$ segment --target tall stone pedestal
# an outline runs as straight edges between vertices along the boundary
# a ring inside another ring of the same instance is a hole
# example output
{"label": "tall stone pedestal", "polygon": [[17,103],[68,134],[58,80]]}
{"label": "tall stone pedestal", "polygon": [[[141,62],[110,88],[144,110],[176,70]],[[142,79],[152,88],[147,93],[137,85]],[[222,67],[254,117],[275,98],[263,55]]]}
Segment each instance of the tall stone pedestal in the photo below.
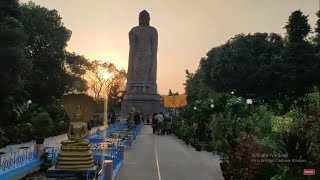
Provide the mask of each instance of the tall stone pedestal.
{"label": "tall stone pedestal", "polygon": [[160,111],[160,96],[156,94],[128,93],[129,94],[125,94],[121,106],[121,113],[123,117],[128,117],[130,113],[132,106],[144,116],[150,115],[151,116],[155,113],[159,113]]}

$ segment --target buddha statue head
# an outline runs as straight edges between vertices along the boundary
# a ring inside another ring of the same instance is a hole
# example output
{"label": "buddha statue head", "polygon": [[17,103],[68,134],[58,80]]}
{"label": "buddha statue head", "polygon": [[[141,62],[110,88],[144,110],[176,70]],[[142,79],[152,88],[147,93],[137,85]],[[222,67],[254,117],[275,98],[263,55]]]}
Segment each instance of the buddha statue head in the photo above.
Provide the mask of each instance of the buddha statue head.
{"label": "buddha statue head", "polygon": [[139,17],[139,26],[144,26],[142,25],[146,26],[149,26],[150,21],[150,17],[149,13],[145,10],[144,10],[140,12]]}
{"label": "buddha statue head", "polygon": [[79,105],[78,104],[76,112],[74,116],[74,121],[77,122],[82,121],[82,115],[81,106]]}

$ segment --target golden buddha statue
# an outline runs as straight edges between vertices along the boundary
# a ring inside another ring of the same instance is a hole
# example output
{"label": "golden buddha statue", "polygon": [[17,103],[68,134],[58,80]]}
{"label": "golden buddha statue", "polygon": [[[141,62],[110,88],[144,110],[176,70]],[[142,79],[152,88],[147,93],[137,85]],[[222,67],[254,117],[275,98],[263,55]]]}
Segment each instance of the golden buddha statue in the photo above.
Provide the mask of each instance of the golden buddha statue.
{"label": "golden buddha statue", "polygon": [[135,109],[136,108],[132,107],[130,112],[129,121],[128,123],[131,124],[135,124],[134,117],[135,113]]}
{"label": "golden buddha statue", "polygon": [[[89,134],[86,119],[84,119],[90,117],[87,115],[91,108],[84,108],[88,105],[87,103],[84,107],[83,103],[79,103],[83,105],[73,105],[75,102],[70,98],[65,98],[63,102],[64,102],[64,106],[71,120],[68,131],[67,135],[69,139],[61,141],[62,147],[57,159],[56,166],[57,169],[88,169],[94,167],[94,162],[92,153],[90,150],[90,144],[86,138]],[[70,115],[73,114],[73,116]]]}

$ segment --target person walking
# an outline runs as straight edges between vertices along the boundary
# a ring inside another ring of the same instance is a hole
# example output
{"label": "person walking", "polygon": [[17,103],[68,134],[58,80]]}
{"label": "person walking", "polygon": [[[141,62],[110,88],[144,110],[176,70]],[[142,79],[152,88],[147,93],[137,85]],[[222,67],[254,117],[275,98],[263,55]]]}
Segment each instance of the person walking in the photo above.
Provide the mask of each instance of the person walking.
{"label": "person walking", "polygon": [[137,125],[140,123],[140,116],[138,112],[136,112],[134,116],[134,120],[136,126]]}
{"label": "person walking", "polygon": [[155,113],[154,113],[152,118],[152,122],[153,134],[156,134],[156,132],[158,129],[158,122],[156,118],[155,118],[157,114]]}
{"label": "person walking", "polygon": [[141,113],[139,113],[139,123],[137,124],[140,124],[143,119],[143,117]]}
{"label": "person walking", "polygon": [[150,122],[150,115],[148,113],[147,118],[147,124],[151,123]]}
{"label": "person walking", "polygon": [[165,123],[165,131],[167,135],[170,135],[171,133],[172,120],[170,116],[166,118]]}
{"label": "person walking", "polygon": [[111,113],[109,113],[107,117],[108,123],[110,126],[111,122]]}
{"label": "person walking", "polygon": [[117,123],[116,122],[116,116],[115,112],[112,112],[111,117],[111,124]]}
{"label": "person walking", "polygon": [[164,133],[164,117],[161,111],[155,118],[158,120],[158,135],[163,135]]}
{"label": "person walking", "polygon": [[194,139],[198,138],[198,125],[195,121],[193,124],[193,137]]}

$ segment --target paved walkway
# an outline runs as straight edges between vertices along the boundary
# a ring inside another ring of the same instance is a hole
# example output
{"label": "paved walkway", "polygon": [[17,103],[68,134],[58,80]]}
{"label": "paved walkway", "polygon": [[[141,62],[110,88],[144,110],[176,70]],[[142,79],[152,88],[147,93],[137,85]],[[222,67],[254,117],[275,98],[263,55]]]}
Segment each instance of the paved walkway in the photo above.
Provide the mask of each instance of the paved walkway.
{"label": "paved walkway", "polygon": [[167,135],[163,136],[153,135],[151,127],[146,125],[142,128],[141,133],[138,137],[134,145],[129,149],[125,153],[124,163],[114,180],[193,180],[223,180],[222,174],[219,163],[219,157],[207,152],[197,152],[192,146],[186,146],[184,142],[180,140],[173,135]]}

